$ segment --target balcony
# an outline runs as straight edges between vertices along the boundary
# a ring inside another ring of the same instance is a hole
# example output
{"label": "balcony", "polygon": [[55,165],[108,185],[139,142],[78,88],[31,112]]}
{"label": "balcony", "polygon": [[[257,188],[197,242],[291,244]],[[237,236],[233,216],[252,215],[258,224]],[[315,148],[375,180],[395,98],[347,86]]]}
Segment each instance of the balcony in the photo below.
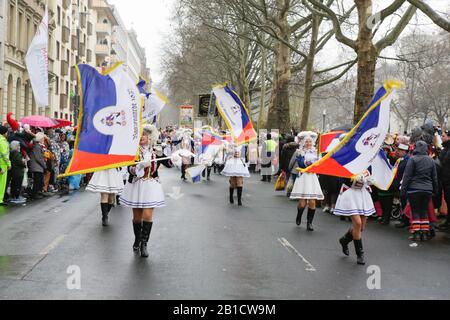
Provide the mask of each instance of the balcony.
{"label": "balcony", "polygon": [[62,60],[61,63],[61,76],[67,76],[69,71],[69,65],[67,61]]}
{"label": "balcony", "polygon": [[110,24],[106,24],[101,22],[96,24],[96,30],[95,30],[97,34],[106,34],[111,35],[111,28]]}
{"label": "balcony", "polygon": [[62,3],[63,8],[67,10],[69,7],[71,3],[71,0],[63,0]]}
{"label": "balcony", "polygon": [[68,43],[70,38],[70,29],[68,27],[64,26],[62,28],[62,42],[64,43]]}
{"label": "balcony", "polygon": [[86,28],[87,26],[87,19],[86,14],[81,14],[80,17],[80,22],[81,28]]}
{"label": "balcony", "polygon": [[96,55],[103,56],[109,56],[110,54],[110,49],[108,45],[102,45],[98,44],[97,46],[96,44],[96,52],[95,50]]}
{"label": "balcony", "polygon": [[60,94],[60,109],[66,109],[68,106],[68,96],[65,94]]}

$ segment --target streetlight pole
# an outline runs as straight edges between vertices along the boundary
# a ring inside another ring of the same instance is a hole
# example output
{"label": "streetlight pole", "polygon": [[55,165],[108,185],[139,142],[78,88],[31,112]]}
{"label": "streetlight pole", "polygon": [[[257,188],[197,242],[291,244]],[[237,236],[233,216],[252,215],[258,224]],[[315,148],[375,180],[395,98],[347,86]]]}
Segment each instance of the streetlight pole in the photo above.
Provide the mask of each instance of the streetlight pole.
{"label": "streetlight pole", "polygon": [[323,126],[322,130],[324,134],[326,130],[326,118],[327,112],[325,109],[323,112]]}

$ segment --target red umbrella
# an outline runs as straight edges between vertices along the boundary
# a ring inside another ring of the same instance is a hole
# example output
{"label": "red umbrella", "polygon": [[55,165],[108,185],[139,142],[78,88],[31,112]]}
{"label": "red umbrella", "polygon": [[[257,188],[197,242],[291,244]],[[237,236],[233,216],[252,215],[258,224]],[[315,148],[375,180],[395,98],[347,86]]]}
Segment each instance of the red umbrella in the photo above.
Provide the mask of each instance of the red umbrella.
{"label": "red umbrella", "polygon": [[53,120],[47,117],[38,115],[34,115],[32,116],[28,116],[21,119],[22,124],[27,124],[34,127],[49,128],[51,128],[58,124]]}
{"label": "red umbrella", "polygon": [[53,127],[56,128],[60,128],[70,126],[72,126],[72,122],[68,120],[62,119],[53,119],[57,124],[57,125]]}

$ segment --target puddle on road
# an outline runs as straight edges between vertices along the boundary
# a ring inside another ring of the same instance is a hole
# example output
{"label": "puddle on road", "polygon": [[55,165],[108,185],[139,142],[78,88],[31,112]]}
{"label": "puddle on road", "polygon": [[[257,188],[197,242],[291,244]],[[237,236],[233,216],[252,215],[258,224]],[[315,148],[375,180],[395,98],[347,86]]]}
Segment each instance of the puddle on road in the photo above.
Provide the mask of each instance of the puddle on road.
{"label": "puddle on road", "polygon": [[42,260],[46,255],[24,255],[22,256],[0,256],[0,279],[7,279],[20,280]]}

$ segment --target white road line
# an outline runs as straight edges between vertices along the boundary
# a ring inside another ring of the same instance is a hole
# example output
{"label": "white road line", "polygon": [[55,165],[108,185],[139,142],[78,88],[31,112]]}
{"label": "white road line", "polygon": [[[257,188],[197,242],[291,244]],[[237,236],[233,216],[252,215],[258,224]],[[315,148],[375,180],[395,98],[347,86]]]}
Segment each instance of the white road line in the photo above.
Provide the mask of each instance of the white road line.
{"label": "white road line", "polygon": [[278,238],[278,240],[288,251],[292,251],[300,257],[305,264],[305,269],[306,271],[315,272],[317,271],[313,265],[301,254],[299,253],[297,249],[284,238]]}
{"label": "white road line", "polygon": [[63,241],[66,236],[65,234],[59,236],[50,243],[40,254],[41,255],[47,255],[58,246],[59,243]]}

